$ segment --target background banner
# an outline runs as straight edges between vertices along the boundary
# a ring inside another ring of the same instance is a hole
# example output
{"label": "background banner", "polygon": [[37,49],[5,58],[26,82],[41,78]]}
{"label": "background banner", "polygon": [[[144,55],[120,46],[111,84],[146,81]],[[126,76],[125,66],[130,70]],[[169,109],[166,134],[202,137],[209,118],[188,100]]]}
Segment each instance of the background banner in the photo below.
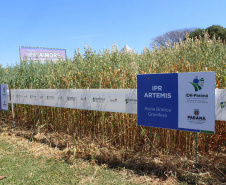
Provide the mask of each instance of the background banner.
{"label": "background banner", "polygon": [[44,62],[48,60],[49,61],[56,61],[60,59],[64,59],[65,61],[66,55],[66,50],[64,49],[59,49],[47,48],[29,47],[25,47],[21,46],[20,49],[20,60],[26,59],[28,60]]}
{"label": "background banner", "polygon": [[[16,89],[11,90],[12,103],[19,104],[24,104],[45,106],[60,107],[80,109],[94,110],[116,112],[137,114],[137,89]],[[226,89],[215,89],[215,120],[219,120],[226,121]],[[10,98],[10,92],[11,91],[7,90],[8,94],[8,103],[11,103]],[[105,102],[105,108],[103,98],[105,98],[108,97],[108,103]],[[81,99],[77,99],[78,96]]]}
{"label": "background banner", "polygon": [[79,109],[94,110],[103,111],[116,112],[129,113],[136,114],[137,110],[137,94],[136,89],[21,89],[17,90],[11,90],[11,102],[17,104],[24,104],[46,106],[59,107]]}

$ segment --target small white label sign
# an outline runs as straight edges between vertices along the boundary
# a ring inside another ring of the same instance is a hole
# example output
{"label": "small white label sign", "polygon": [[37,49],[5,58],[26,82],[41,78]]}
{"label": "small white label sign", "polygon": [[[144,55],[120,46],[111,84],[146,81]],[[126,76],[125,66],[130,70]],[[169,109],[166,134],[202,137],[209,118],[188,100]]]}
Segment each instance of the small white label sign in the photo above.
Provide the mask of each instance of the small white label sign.
{"label": "small white label sign", "polygon": [[8,99],[7,88],[7,84],[1,84],[0,87],[0,103],[1,101],[0,106],[0,110],[8,110]]}
{"label": "small white label sign", "polygon": [[179,119],[178,128],[194,129],[198,129],[196,130],[215,132],[215,72],[195,72],[193,73],[178,73],[178,82],[179,90],[178,88],[179,104]]}
{"label": "small white label sign", "polygon": [[215,105],[216,118],[214,119],[219,120],[226,121],[226,89],[216,89],[215,92],[216,96]]}

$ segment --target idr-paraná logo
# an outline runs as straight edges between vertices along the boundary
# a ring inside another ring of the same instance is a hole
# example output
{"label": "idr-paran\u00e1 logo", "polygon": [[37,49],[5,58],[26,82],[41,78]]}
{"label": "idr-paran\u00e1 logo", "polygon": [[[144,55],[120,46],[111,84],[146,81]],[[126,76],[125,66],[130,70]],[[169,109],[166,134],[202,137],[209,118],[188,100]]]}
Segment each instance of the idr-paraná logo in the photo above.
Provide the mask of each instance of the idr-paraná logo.
{"label": "idr-paran\u00e1 logo", "polygon": [[202,78],[198,79],[197,75],[194,80],[193,78],[193,82],[188,82],[191,84],[192,84],[195,90],[195,92],[196,92],[202,89],[204,85],[204,79]]}
{"label": "idr-paran\u00e1 logo", "polygon": [[220,102],[219,104],[221,108],[225,108],[226,106],[226,101],[222,102],[224,101]]}

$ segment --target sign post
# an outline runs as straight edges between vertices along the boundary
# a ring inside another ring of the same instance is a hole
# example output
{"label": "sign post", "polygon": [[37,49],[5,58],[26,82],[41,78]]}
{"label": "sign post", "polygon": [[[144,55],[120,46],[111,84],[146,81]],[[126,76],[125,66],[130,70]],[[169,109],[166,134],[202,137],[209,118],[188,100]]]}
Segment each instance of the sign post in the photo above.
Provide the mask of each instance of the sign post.
{"label": "sign post", "polygon": [[[197,145],[198,143],[197,132],[210,133],[214,134],[215,130],[215,72],[196,72],[194,73],[148,74],[137,76],[137,98],[138,102],[137,109],[137,119],[138,125],[179,130],[190,131],[196,132],[196,168],[197,166]],[[152,146],[150,143],[150,155],[151,153]]]}

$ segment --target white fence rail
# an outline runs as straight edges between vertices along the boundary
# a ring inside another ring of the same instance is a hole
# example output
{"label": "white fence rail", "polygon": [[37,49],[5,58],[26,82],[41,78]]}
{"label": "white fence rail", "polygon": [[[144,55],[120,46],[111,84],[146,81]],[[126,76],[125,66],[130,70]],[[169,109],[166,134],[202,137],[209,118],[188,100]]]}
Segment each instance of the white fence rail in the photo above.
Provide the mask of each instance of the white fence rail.
{"label": "white fence rail", "polygon": [[79,109],[104,111],[113,112],[129,113],[136,114],[137,110],[137,89],[26,89],[20,90],[11,90],[11,102],[15,104],[24,104],[46,106],[59,107]]}
{"label": "white fence rail", "polygon": [[[137,114],[137,89],[11,89],[11,102],[9,99],[9,103],[18,104],[23,104],[45,106],[58,107],[79,109],[92,110],[113,112],[128,113]],[[226,89],[215,89],[215,119],[218,120],[226,121]]]}

